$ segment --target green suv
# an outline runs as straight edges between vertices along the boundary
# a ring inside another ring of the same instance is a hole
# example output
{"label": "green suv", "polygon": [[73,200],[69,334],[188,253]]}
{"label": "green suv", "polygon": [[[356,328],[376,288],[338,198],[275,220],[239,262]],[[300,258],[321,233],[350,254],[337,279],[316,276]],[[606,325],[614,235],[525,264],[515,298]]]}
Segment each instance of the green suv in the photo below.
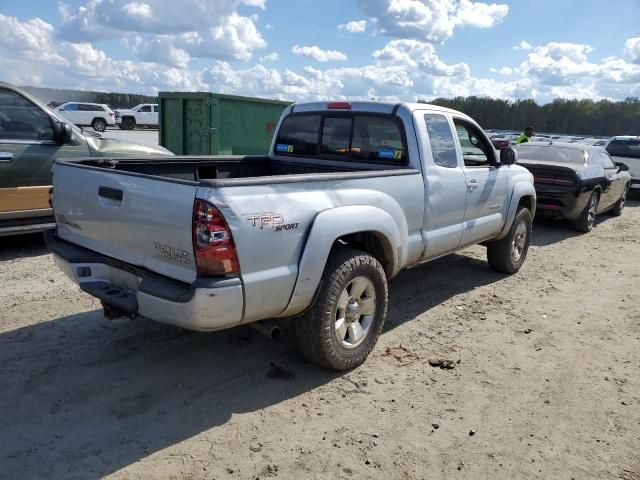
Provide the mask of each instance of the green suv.
{"label": "green suv", "polygon": [[68,157],[102,157],[152,155],[173,155],[169,151],[159,146],[153,147],[127,142],[102,138],[97,134],[86,132],[73,125],[33,97],[22,90],[6,83],[0,82],[0,236],[41,231],[55,226],[49,202],[49,192],[52,181],[51,167],[55,158]]}

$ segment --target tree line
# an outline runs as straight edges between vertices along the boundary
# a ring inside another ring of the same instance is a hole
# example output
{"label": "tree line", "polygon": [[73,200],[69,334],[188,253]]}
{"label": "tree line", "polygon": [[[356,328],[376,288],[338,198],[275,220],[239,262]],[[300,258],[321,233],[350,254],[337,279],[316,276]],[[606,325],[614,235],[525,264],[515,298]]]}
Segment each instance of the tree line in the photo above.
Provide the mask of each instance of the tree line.
{"label": "tree line", "polygon": [[429,103],[461,111],[475,119],[483,128],[492,129],[521,131],[528,125],[534,126],[538,132],[601,136],[628,135],[640,135],[640,99],[633,97],[626,98],[625,101],[556,99],[546,105],[539,105],[533,100],[512,101],[485,97],[469,97],[439,98],[425,103]]}

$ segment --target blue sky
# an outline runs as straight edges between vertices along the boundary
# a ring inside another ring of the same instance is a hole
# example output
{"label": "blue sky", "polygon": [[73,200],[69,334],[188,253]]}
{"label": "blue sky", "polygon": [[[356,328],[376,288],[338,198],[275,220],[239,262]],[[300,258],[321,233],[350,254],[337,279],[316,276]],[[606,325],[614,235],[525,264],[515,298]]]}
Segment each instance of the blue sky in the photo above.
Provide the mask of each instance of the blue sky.
{"label": "blue sky", "polygon": [[336,98],[427,99],[439,96],[474,95],[513,98],[517,85],[520,98],[529,97],[543,103],[557,97],[622,99],[628,96],[640,96],[640,0],[527,1],[417,0],[188,0],[173,3],[162,0],[68,0],[57,3],[50,0],[0,1],[0,27],[4,33],[0,42],[0,80],[27,85],[153,93],[162,90],[202,90],[296,100]]}

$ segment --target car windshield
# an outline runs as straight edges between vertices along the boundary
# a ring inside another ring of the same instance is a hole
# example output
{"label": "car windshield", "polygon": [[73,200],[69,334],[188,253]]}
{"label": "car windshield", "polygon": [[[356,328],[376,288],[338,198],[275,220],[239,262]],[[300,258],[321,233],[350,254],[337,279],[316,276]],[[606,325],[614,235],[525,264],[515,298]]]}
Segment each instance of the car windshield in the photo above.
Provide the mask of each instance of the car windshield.
{"label": "car windshield", "polygon": [[518,152],[519,158],[523,160],[545,161],[554,162],[578,164],[581,164],[585,163],[585,152],[581,149],[547,146],[539,146],[527,144],[519,147]]}

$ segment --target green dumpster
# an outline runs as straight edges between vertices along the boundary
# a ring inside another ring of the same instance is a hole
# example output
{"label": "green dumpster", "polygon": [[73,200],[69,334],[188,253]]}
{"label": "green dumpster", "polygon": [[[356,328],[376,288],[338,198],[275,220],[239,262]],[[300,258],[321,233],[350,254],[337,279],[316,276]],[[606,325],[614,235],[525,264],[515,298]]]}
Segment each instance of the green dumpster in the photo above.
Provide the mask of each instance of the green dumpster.
{"label": "green dumpster", "polygon": [[275,127],[283,111],[291,102],[287,102],[204,92],[160,92],[159,97],[160,112],[159,117],[159,144],[178,155],[259,155],[268,153]]}

